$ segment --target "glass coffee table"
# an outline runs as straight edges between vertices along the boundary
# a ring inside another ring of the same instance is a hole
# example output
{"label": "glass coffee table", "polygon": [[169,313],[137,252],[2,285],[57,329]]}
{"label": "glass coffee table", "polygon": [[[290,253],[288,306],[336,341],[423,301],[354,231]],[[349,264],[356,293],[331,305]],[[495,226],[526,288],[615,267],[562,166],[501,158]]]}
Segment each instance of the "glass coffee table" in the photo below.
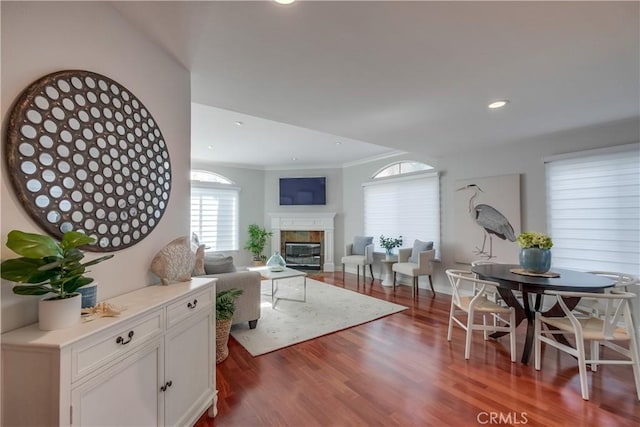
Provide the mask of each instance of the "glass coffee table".
{"label": "glass coffee table", "polygon": [[[279,300],[285,300],[299,302],[306,302],[306,281],[307,273],[297,270],[285,267],[282,271],[274,271],[266,267],[248,267],[247,269],[251,271],[256,271],[260,273],[263,279],[267,280],[271,280],[271,286],[272,308],[274,308]],[[303,280],[303,299],[297,299],[285,297],[277,297],[278,285],[279,280],[295,278],[300,276]]]}

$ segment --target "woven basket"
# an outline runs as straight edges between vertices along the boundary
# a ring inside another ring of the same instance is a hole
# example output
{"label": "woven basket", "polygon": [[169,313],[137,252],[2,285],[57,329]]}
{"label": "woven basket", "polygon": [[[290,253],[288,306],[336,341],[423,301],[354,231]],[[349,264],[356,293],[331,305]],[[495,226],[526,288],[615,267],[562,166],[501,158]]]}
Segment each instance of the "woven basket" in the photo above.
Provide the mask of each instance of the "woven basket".
{"label": "woven basket", "polygon": [[232,320],[230,319],[228,320],[216,320],[216,363],[220,363],[225,360],[228,356],[228,340],[230,332]]}

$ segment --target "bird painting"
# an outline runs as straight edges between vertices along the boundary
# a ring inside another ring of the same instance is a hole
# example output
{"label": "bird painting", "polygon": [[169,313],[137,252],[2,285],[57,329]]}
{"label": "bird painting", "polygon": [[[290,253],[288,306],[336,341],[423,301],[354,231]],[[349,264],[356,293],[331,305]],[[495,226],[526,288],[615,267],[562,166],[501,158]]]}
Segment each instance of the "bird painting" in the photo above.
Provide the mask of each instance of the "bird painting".
{"label": "bird painting", "polygon": [[[458,189],[457,191],[471,190],[474,194],[469,198],[468,205],[468,211],[473,221],[483,229],[483,241],[481,246],[477,246],[473,252],[477,255],[486,259],[496,258],[493,254],[493,235],[503,240],[515,242],[516,236],[513,227],[507,218],[499,211],[490,205],[484,204],[474,204],[476,198],[482,190],[477,184],[470,184]],[[486,248],[487,236],[489,239],[489,249]]]}

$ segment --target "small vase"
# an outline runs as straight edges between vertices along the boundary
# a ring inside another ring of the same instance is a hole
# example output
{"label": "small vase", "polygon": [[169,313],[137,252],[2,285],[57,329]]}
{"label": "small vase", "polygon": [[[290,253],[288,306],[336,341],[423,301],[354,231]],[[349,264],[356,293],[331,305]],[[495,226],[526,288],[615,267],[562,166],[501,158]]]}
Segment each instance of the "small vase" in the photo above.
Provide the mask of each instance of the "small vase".
{"label": "small vase", "polygon": [[227,320],[216,320],[216,364],[220,363],[225,360],[228,356],[228,340],[232,322],[232,318]]}
{"label": "small vase", "polygon": [[550,269],[551,263],[551,252],[549,249],[531,248],[522,248],[519,255],[519,259],[520,265],[525,271],[533,273],[545,273]]}
{"label": "small vase", "polygon": [[49,331],[71,327],[80,322],[81,316],[81,297],[79,293],[75,293],[73,297],[61,299],[41,299],[39,302],[39,330]]}
{"label": "small vase", "polygon": [[90,284],[77,289],[77,290],[81,295],[82,302],[81,304],[81,308],[88,308],[95,307],[97,303],[97,281]]}
{"label": "small vase", "polygon": [[386,249],[385,258],[386,260],[390,260],[394,258],[393,257],[392,249]]}
{"label": "small vase", "polygon": [[279,253],[280,252],[276,251],[274,253],[269,259],[266,264],[267,267],[272,271],[282,271],[286,268],[286,263],[284,259]]}

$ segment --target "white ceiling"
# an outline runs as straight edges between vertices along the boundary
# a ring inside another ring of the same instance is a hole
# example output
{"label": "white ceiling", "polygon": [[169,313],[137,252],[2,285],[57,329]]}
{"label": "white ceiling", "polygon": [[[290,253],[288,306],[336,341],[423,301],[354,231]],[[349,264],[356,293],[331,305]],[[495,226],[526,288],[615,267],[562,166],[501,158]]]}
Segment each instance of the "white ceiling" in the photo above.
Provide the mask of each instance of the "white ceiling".
{"label": "white ceiling", "polygon": [[[122,2],[114,5],[123,15],[192,72],[193,127],[191,156],[199,161],[220,162],[259,168],[336,166],[400,151],[415,152],[433,159],[461,150],[515,143],[526,138],[640,116],[640,22],[639,2],[345,2],[301,1],[285,7],[271,2]],[[489,100],[510,99],[510,104],[502,110],[487,110]]]}

